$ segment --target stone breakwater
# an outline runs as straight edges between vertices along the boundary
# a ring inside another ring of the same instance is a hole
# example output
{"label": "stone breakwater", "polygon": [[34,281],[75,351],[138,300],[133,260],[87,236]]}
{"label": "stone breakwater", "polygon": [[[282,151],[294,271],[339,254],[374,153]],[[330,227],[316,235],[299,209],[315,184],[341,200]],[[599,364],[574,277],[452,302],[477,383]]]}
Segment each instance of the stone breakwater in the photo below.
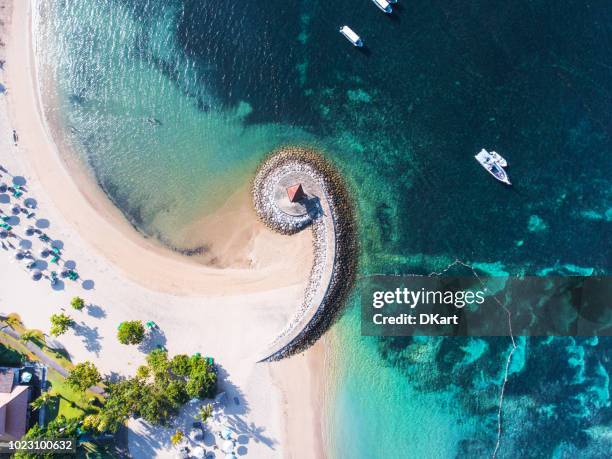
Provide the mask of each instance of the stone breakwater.
{"label": "stone breakwater", "polygon": [[[303,301],[293,317],[264,353],[262,361],[277,360],[305,349],[316,341],[327,329],[343,305],[355,279],[358,258],[353,204],[343,179],[332,165],[314,150],[298,147],[285,147],[274,152],[261,163],[253,181],[252,192],[255,209],[261,220],[270,228],[284,234],[293,234],[310,226],[313,233],[313,264]],[[305,211],[301,216],[287,213],[279,203],[278,194],[279,187],[289,179],[297,183],[302,183],[307,195]]]}

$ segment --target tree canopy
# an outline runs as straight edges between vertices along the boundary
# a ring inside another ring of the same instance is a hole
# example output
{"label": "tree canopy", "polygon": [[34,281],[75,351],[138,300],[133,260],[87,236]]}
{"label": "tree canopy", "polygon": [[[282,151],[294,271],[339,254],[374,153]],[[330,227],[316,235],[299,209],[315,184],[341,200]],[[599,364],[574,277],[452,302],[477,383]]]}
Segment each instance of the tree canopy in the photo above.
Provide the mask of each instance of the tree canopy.
{"label": "tree canopy", "polygon": [[134,321],[127,321],[123,322],[119,325],[118,332],[118,338],[119,342],[126,345],[133,344],[138,344],[142,342],[144,338],[145,333],[145,329],[141,321],[136,320]]}
{"label": "tree canopy", "polygon": [[147,357],[147,365],[139,368],[135,377],[107,383],[107,399],[99,414],[87,420],[99,431],[115,431],[119,425],[132,416],[140,416],[152,424],[165,425],[170,417],[177,414],[181,406],[193,397],[202,398],[209,398],[214,396],[216,392],[217,375],[214,366],[208,364],[205,359],[198,355],[193,356],[179,355],[169,359],[166,351],[154,350]]}
{"label": "tree canopy", "polygon": [[69,373],[66,379],[66,383],[72,388],[78,391],[85,392],[87,389],[100,383],[102,379],[98,370],[92,362],[86,361],[76,365]]}
{"label": "tree canopy", "polygon": [[71,317],[63,313],[58,314],[54,314],[50,316],[51,326],[50,334],[54,336],[59,336],[65,333],[68,329],[68,328],[72,326],[74,322]]}
{"label": "tree canopy", "polygon": [[71,307],[76,310],[81,310],[84,308],[85,304],[84,300],[80,297],[76,296],[78,297],[73,297],[71,301]]}

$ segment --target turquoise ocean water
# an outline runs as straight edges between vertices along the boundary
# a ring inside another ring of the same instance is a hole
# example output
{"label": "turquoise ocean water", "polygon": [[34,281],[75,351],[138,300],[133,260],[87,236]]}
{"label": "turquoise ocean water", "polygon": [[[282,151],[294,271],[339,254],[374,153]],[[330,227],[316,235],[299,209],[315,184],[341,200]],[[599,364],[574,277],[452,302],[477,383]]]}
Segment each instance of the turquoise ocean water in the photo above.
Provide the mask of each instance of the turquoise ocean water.
{"label": "turquoise ocean water", "polygon": [[[47,107],[61,123],[60,134],[73,144],[99,183],[130,220],[144,232],[176,246],[179,230],[221,204],[231,189],[245,183],[264,154],[282,143],[306,143],[320,148],[342,170],[353,190],[358,208],[362,273],[426,273],[443,268],[457,258],[489,274],[607,274],[610,270],[612,139],[612,5],[605,1],[429,2],[400,0],[393,17],[385,17],[369,0],[232,2],[176,0],[52,0],[38,7],[39,59],[55,75],[49,89],[58,95],[56,107]],[[326,392],[325,443],[331,457],[371,458],[402,457],[490,457],[496,444],[499,389],[511,343],[503,339],[380,339],[360,337],[356,299],[328,334],[332,349],[326,364],[330,379]],[[608,339],[560,338],[556,339],[520,339],[512,360],[503,408],[503,432],[498,457],[604,457],[612,448],[609,382],[612,346]],[[482,147],[497,150],[509,159],[513,189],[494,182],[471,158]],[[363,52],[353,49],[336,31],[345,22],[363,36],[367,46]]]}

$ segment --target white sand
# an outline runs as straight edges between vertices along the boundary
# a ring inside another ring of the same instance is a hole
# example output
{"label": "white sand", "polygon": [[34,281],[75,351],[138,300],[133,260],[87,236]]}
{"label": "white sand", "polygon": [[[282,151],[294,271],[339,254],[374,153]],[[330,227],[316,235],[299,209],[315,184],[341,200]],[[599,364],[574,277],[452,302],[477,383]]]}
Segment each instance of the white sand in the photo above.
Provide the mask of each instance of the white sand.
{"label": "white sand", "polygon": [[[92,360],[105,374],[132,374],[146,356],[140,349],[119,344],[115,336],[118,323],[128,319],[154,320],[163,332],[152,344],[165,344],[171,354],[200,352],[215,357],[222,368],[223,384],[232,402],[236,396],[240,404],[231,406],[237,421],[247,429],[248,442],[243,445],[249,457],[301,456],[292,452],[294,443],[308,446],[310,433],[315,436],[317,411],[313,411],[312,391],[299,395],[291,394],[292,382],[312,378],[303,358],[275,368],[275,380],[281,380],[282,394],[270,377],[268,364],[255,364],[255,358],[284,326],[300,303],[312,260],[311,241],[309,232],[289,237],[273,234],[257,221],[249,204],[246,186],[221,210],[201,223],[218,255],[219,265],[232,266],[223,269],[205,266],[179,256],[140,236],[112,205],[80,165],[59,154],[42,117],[31,49],[29,2],[3,0],[1,36],[7,47],[0,51],[6,63],[0,79],[9,91],[0,97],[0,163],[14,175],[26,177],[27,196],[38,200],[37,217],[49,220],[48,235],[64,242],[63,259],[75,261],[81,278],[94,281],[94,288],[86,291],[79,282],[66,281],[64,290],[54,291],[47,281],[33,282],[23,263],[14,260],[12,251],[0,250],[0,313],[19,312],[26,326],[49,332],[49,315],[65,308],[77,322],[77,327],[57,340],[66,347],[74,361]],[[134,458],[173,457],[166,439],[149,437],[142,429],[129,435]],[[69,300],[78,294],[93,306],[81,312],[70,311]],[[294,429],[285,436],[288,416],[294,426],[307,419],[304,430]],[[12,146],[12,129],[16,129],[20,138],[18,147]],[[15,232],[24,236],[25,224],[16,226]],[[5,213],[10,211],[10,204],[0,204]],[[291,400],[300,405],[296,410],[290,404]]]}

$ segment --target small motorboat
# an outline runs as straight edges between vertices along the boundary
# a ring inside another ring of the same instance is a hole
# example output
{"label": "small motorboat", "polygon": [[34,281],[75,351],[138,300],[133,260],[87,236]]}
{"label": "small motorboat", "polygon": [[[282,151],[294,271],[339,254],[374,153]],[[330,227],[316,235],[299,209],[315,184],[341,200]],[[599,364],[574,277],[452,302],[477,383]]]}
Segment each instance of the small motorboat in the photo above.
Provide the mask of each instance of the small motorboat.
{"label": "small motorboat", "polygon": [[486,150],[482,149],[475,157],[475,158],[481,165],[484,168],[499,181],[507,185],[511,185],[511,183],[506,172],[501,164],[497,161],[496,157],[501,158],[504,164],[507,164],[505,160],[498,155],[494,156]]}
{"label": "small motorboat", "polygon": [[372,0],[380,10],[388,14],[392,14],[392,8],[390,4],[387,0]]}
{"label": "small motorboat", "polygon": [[363,47],[363,42],[361,38],[348,26],[345,25],[339,29],[339,32],[356,47]]}
{"label": "small motorboat", "polygon": [[507,162],[501,155],[494,151],[489,152],[489,153],[494,160],[502,167],[507,167]]}

